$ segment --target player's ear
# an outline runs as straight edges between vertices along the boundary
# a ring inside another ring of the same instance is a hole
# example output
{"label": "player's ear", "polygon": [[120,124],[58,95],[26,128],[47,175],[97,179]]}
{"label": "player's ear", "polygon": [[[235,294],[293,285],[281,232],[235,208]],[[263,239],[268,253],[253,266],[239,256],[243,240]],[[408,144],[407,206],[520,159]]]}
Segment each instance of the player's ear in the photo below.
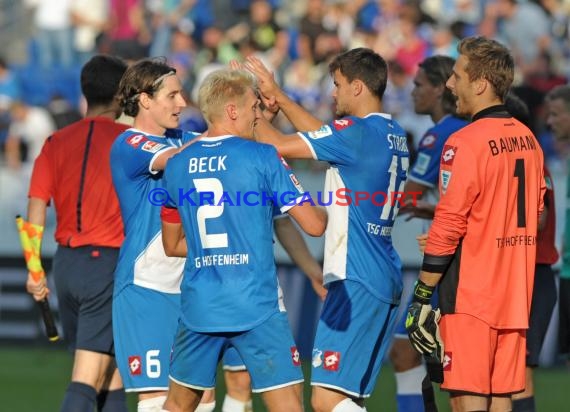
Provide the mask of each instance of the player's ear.
{"label": "player's ear", "polygon": [[139,98],[139,103],[143,108],[148,110],[150,106],[150,104],[151,96],[145,92],[141,92]]}
{"label": "player's ear", "polygon": [[444,83],[439,85],[434,89],[436,89],[436,93],[438,98],[441,99],[443,96],[447,88],[446,84]]}
{"label": "player's ear", "polygon": [[357,79],[355,79],[352,83],[351,85],[354,97],[362,93],[364,87],[365,87],[363,82],[361,80]]}
{"label": "player's ear", "polygon": [[238,112],[237,107],[234,103],[227,103],[225,107],[226,114],[230,120],[236,120],[238,116]]}
{"label": "player's ear", "polygon": [[489,85],[488,81],[485,79],[481,78],[481,79],[476,80],[475,85],[475,89],[477,94],[479,95],[484,93]]}

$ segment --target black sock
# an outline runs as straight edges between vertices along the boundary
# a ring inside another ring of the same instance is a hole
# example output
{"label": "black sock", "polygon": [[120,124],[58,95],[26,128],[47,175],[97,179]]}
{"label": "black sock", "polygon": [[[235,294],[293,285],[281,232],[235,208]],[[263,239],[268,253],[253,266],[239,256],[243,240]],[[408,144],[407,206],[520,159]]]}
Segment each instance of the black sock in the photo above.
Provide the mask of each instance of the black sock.
{"label": "black sock", "polygon": [[117,389],[119,390],[106,391],[108,390],[101,391],[97,396],[97,404],[98,412],[128,412],[126,400],[126,395],[124,389]]}
{"label": "black sock", "polygon": [[534,396],[529,396],[531,397],[522,398],[514,400],[513,399],[512,406],[512,411],[515,412],[535,412],[535,400]]}
{"label": "black sock", "polygon": [[67,388],[61,408],[61,412],[93,412],[95,406],[97,394],[94,387],[78,382],[71,382]]}

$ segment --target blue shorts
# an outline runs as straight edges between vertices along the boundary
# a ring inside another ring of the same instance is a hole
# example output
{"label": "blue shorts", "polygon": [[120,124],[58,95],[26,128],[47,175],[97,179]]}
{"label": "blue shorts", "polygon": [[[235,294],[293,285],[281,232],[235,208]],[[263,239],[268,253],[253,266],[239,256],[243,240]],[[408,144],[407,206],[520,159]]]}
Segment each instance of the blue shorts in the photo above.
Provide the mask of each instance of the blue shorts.
{"label": "blue shorts", "polygon": [[113,329],[117,364],[126,392],[156,391],[168,389],[168,382],[169,366],[173,341],[177,326],[180,308],[180,295],[160,292],[135,285],[129,285],[113,298]]}
{"label": "blue shorts", "polygon": [[238,352],[234,347],[230,345],[224,352],[222,361],[223,369],[227,371],[245,371],[246,367],[241,357]]}
{"label": "blue shorts", "polygon": [[290,330],[286,312],[277,312],[264,322],[253,329],[243,332],[213,333],[200,333],[191,331],[180,321],[175,339],[170,372],[170,378],[178,384],[200,390],[214,389],[215,385],[217,365],[223,353],[230,344],[237,350],[251,376],[252,392],[263,392],[303,382],[301,362]]}
{"label": "blue shorts", "polygon": [[328,292],[318,324],[313,351],[311,385],[327,388],[345,393],[352,397],[368,398],[375,386],[383,359],[390,346],[397,318],[398,306],[381,301],[375,297],[360,283],[346,280],[329,283]]}

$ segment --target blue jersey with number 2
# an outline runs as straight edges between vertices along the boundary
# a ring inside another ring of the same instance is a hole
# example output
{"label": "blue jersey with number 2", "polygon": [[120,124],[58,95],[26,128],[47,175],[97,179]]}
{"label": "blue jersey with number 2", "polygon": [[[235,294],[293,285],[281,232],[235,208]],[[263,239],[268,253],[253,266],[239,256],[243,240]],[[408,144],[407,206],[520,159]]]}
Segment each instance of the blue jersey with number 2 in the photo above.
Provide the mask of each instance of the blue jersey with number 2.
{"label": "blue jersey with number 2", "polygon": [[178,208],[186,238],[188,252],[182,284],[182,320],[190,330],[201,332],[228,332],[249,330],[263,322],[279,310],[277,280],[273,249],[273,209],[278,207],[283,214],[303,198],[302,189],[292,171],[273,147],[233,136],[221,136],[201,139],[170,159],[165,172],[166,187],[171,200],[170,206]]}

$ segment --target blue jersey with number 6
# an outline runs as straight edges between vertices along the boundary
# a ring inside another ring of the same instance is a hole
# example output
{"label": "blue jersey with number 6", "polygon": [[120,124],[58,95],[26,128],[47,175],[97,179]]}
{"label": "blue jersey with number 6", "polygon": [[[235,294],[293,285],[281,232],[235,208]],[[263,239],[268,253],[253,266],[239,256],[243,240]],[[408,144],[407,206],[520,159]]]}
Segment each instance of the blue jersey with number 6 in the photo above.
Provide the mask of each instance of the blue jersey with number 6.
{"label": "blue jersey with number 6", "polygon": [[182,320],[189,329],[199,332],[232,332],[252,329],[279,311],[277,278],[273,250],[273,207],[285,212],[303,198],[303,191],[294,174],[272,146],[232,136],[204,138],[170,159],[165,171],[166,188],[171,200],[170,206],[178,209],[186,237],[188,251],[182,284]]}
{"label": "blue jersey with number 6", "polygon": [[409,165],[409,157],[406,134],[400,125],[385,114],[375,113],[362,118],[352,117],[338,119],[316,131],[298,133],[310,148],[315,159],[329,162],[332,166],[327,172],[324,191],[319,200],[327,204],[329,219],[326,231],[324,266],[323,270],[325,283],[346,279],[361,282],[374,296],[383,301],[395,304],[399,302],[402,290],[401,261],[392,243],[391,232],[400,204],[398,199],[404,200],[403,190]]}

